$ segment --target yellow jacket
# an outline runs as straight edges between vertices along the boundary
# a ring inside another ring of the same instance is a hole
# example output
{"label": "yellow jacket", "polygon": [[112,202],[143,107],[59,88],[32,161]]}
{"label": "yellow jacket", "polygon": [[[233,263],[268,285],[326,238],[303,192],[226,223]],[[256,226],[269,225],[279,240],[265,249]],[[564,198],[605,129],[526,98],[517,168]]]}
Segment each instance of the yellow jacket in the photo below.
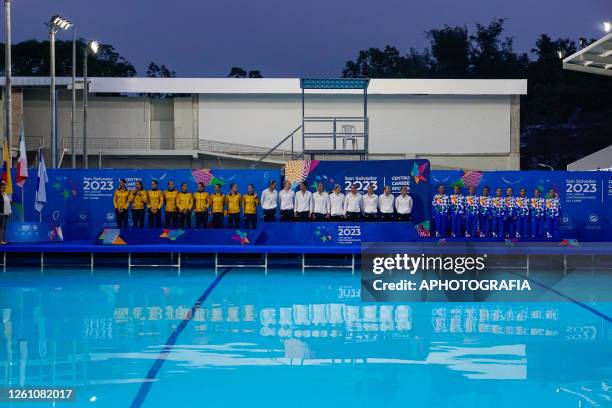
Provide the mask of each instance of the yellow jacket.
{"label": "yellow jacket", "polygon": [[226,201],[228,212],[228,214],[235,214],[240,213],[240,198],[241,198],[240,194],[236,193],[237,194],[227,194],[226,197]]}
{"label": "yellow jacket", "polygon": [[223,194],[219,194],[213,193],[210,197],[210,201],[213,213],[217,213],[224,212],[224,209],[225,197]]}
{"label": "yellow jacket", "polygon": [[176,200],[176,204],[180,212],[187,210],[191,211],[193,208],[193,197],[191,193],[187,192],[188,193],[180,192],[177,195]]}
{"label": "yellow jacket", "polygon": [[149,208],[153,208],[159,210],[162,208],[163,204],[163,194],[161,190],[149,190],[147,193],[147,198],[148,206]]}
{"label": "yellow jacket", "polygon": [[117,189],[114,193],[113,202],[115,210],[116,209],[128,209],[129,205],[129,192],[130,191],[126,190]]}
{"label": "yellow jacket", "polygon": [[195,211],[198,212],[207,212],[209,205],[209,196],[207,192],[203,191],[204,192],[195,192],[193,195],[194,200],[195,204]]}
{"label": "yellow jacket", "polygon": [[135,210],[140,210],[144,209],[145,205],[147,202],[147,192],[143,190],[137,191],[138,190],[134,190],[130,192],[129,200],[132,204],[132,209]]}
{"label": "yellow jacket", "polygon": [[164,192],[165,210],[167,212],[175,212],[177,211],[176,200],[178,193],[179,192],[175,189],[171,191],[167,190]]}
{"label": "yellow jacket", "polygon": [[242,196],[242,205],[244,214],[256,214],[257,210],[258,200],[257,196],[254,194],[252,195],[246,194]]}

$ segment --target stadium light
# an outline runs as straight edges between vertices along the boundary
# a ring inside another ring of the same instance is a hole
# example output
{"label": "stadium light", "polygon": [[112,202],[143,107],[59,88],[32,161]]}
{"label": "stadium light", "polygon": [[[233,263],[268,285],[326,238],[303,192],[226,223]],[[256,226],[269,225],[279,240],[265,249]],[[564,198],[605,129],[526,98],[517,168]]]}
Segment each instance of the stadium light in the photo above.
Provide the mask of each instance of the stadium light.
{"label": "stadium light", "polygon": [[607,33],[610,33],[612,30],[612,22],[608,21],[605,21],[603,24],[604,31]]}
{"label": "stadium light", "polygon": [[559,59],[563,59],[563,52],[559,50],[558,49],[557,54]]}
{"label": "stadium light", "polygon": [[84,49],[83,54],[83,127],[82,150],[83,168],[88,168],[87,138],[87,127],[88,105],[88,79],[87,68],[88,56],[89,54],[94,55],[98,53],[100,49],[100,45],[98,41],[94,40],[90,40]]}
{"label": "stadium light", "polygon": [[58,144],[56,119],[57,112],[56,112],[55,67],[55,37],[58,30],[66,30],[74,25],[70,21],[59,15],[54,15],[47,24],[50,36],[50,82],[51,126],[50,130],[51,134],[52,152],[52,167],[57,169],[58,163]]}

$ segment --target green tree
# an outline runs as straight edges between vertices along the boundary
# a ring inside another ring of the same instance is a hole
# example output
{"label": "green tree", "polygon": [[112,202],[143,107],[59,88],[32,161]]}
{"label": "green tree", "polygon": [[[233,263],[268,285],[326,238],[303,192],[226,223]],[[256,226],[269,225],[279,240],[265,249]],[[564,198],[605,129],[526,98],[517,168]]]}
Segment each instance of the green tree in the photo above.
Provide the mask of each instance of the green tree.
{"label": "green tree", "polygon": [[441,29],[433,29],[426,32],[426,37],[430,39],[431,52],[434,62],[432,72],[436,77],[445,78],[465,78],[469,76],[469,57],[471,46],[467,28],[463,26],[450,27],[446,25]]}
{"label": "green tree", "polygon": [[263,75],[262,75],[260,70],[251,70],[247,72],[247,71],[240,67],[235,67],[235,66],[231,68],[230,73],[226,76],[229,78],[263,78]]}

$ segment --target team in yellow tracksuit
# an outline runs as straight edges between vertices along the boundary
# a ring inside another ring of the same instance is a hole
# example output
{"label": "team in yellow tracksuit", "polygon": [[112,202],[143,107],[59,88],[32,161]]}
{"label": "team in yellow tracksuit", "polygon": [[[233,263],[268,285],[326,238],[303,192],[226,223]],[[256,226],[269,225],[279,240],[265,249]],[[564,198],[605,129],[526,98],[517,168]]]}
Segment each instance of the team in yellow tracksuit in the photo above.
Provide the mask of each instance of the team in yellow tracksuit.
{"label": "team in yellow tracksuit", "polygon": [[147,192],[143,188],[142,181],[138,180],[135,183],[135,189],[130,192],[129,200],[132,205],[132,222],[134,228],[144,228],[144,221],[145,205],[147,201]]}
{"label": "team in yellow tracksuit", "polygon": [[151,183],[151,189],[147,193],[147,200],[149,211],[149,228],[161,228],[161,211],[163,206],[164,200],[162,191],[158,187],[158,182],[154,180]]}
{"label": "team in yellow tracksuit", "polygon": [[225,197],[227,209],[229,226],[232,228],[240,228],[240,210],[241,212],[240,199],[241,197],[237,190],[237,186],[236,183],[232,183],[230,187],[230,191]]}
{"label": "team in yellow tracksuit", "polygon": [[177,193],[176,200],[176,204],[178,212],[178,220],[180,228],[191,228],[191,212],[193,208],[194,203],[193,199],[193,195],[189,192],[186,183],[181,183],[181,191]]}
{"label": "team in yellow tracksuit", "polygon": [[200,182],[198,185],[198,190],[193,194],[194,204],[195,222],[196,228],[206,228],[208,221],[209,195],[204,189],[204,183]]}
{"label": "team in yellow tracksuit", "polygon": [[175,188],[173,181],[168,181],[168,187],[164,194],[164,200],[165,204],[164,213],[164,224],[166,228],[177,228],[178,224],[178,210],[176,204],[176,199],[178,192]]}
{"label": "team in yellow tracksuit", "polygon": [[117,190],[115,190],[113,200],[116,218],[117,228],[128,228],[128,219],[129,197],[129,192],[126,187],[126,183],[125,179],[119,179],[119,186]]}
{"label": "team in yellow tracksuit", "polygon": [[216,184],[214,193],[210,197],[210,202],[212,215],[213,227],[216,228],[223,228],[223,223],[224,211],[225,197],[222,192],[220,184]]}
{"label": "team in yellow tracksuit", "polygon": [[242,196],[242,207],[245,220],[245,227],[251,229],[255,229],[257,225],[257,213],[258,199],[257,194],[254,190],[254,186],[251,184],[249,184],[247,193]]}

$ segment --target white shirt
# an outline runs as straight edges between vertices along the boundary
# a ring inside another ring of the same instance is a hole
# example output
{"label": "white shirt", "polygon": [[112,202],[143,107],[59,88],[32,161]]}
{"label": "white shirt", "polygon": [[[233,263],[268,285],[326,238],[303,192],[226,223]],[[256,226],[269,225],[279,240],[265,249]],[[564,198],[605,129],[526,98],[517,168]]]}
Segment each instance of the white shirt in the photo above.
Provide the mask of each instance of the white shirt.
{"label": "white shirt", "polygon": [[363,196],[363,203],[364,213],[370,213],[376,214],[378,211],[378,196],[374,194],[371,195],[365,194]]}
{"label": "white shirt", "polygon": [[261,194],[261,207],[265,210],[277,209],[278,194],[278,190],[274,190],[270,191],[267,187]]}
{"label": "white shirt", "polygon": [[344,204],[344,208],[345,212],[357,213],[361,213],[363,206],[362,196],[359,192],[354,194],[351,192],[345,196]]}
{"label": "white shirt", "polygon": [[326,214],[330,213],[330,201],[329,196],[327,192],[316,192],[312,195],[311,208],[311,212],[314,213]]}
{"label": "white shirt", "polygon": [[394,209],[394,198],[393,194],[385,195],[384,193],[379,196],[379,208],[380,212],[385,214],[389,214],[393,213]]}
{"label": "white shirt", "polygon": [[295,201],[294,206],[295,212],[311,212],[311,205],[312,193],[306,190],[303,194],[301,190],[295,193]]}
{"label": "white shirt", "polygon": [[332,216],[345,215],[344,205],[345,195],[342,193],[338,193],[334,192],[329,195],[331,210],[330,212]]}
{"label": "white shirt", "polygon": [[3,193],[4,211],[4,215],[11,215],[12,213],[11,204],[10,195],[6,193]]}
{"label": "white shirt", "polygon": [[400,195],[395,198],[395,207],[397,211],[398,214],[410,214],[412,209],[413,204],[413,200],[409,194],[407,194],[404,196]]}
{"label": "white shirt", "polygon": [[292,190],[286,190],[284,189],[279,192],[280,205],[280,209],[283,210],[293,210],[294,208],[294,202],[295,192]]}

